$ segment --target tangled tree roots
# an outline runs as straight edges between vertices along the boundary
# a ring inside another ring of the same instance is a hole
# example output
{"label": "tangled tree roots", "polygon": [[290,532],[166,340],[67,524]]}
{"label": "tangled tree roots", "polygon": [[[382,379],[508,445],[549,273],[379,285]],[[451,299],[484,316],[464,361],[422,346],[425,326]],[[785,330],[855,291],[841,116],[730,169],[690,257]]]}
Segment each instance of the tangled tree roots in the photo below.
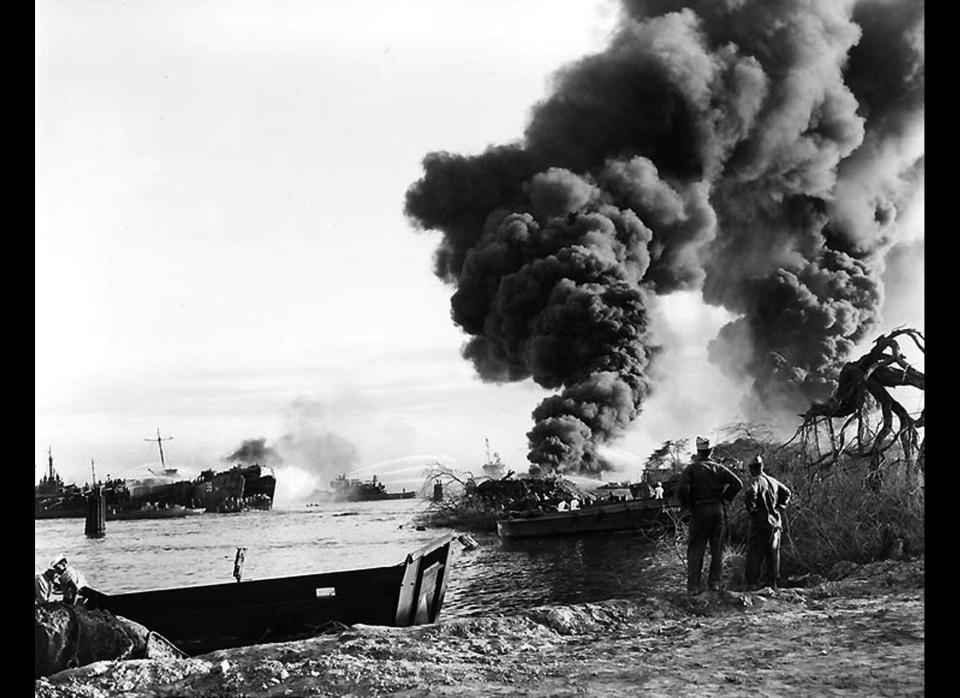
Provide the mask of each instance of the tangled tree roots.
{"label": "tangled tree roots", "polygon": [[[916,420],[912,418],[904,407],[888,392],[892,388],[907,386],[924,391],[924,374],[909,364],[903,356],[897,338],[901,336],[909,336],[920,350],[924,352],[924,337],[917,329],[901,328],[876,339],[872,348],[861,357],[844,365],[839,374],[837,388],[827,401],[813,404],[803,416],[803,422],[798,430],[805,444],[820,444],[818,426],[824,425],[829,435],[830,449],[825,453],[820,453],[814,462],[834,461],[842,452],[871,457],[871,474],[875,479],[881,476],[885,451],[898,442],[902,445],[905,457],[923,471],[924,444],[918,437],[918,429],[924,427],[924,411]],[[871,429],[869,419],[874,403],[879,407],[882,419],[878,430]],[[846,431],[854,422],[857,426],[856,437],[850,445],[846,442]],[[845,419],[838,432],[834,427],[834,419]],[[894,414],[898,421],[898,430],[892,435]]]}

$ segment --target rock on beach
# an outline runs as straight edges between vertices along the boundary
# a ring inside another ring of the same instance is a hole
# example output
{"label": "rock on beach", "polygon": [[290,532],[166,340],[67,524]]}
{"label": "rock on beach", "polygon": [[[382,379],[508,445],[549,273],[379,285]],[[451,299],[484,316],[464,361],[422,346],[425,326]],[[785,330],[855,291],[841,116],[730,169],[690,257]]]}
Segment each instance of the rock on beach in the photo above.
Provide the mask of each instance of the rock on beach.
{"label": "rock on beach", "polygon": [[664,556],[663,565],[674,565],[671,588],[651,597],[540,607],[508,615],[496,614],[409,628],[358,626],[303,641],[223,650],[188,659],[163,658],[97,662],[36,680],[36,698],[246,697],[421,696],[780,696],[784,695],[915,696],[924,695],[924,559],[847,566],[833,579],[814,579],[811,586],[751,592],[724,591],[688,598],[683,593],[683,571]]}

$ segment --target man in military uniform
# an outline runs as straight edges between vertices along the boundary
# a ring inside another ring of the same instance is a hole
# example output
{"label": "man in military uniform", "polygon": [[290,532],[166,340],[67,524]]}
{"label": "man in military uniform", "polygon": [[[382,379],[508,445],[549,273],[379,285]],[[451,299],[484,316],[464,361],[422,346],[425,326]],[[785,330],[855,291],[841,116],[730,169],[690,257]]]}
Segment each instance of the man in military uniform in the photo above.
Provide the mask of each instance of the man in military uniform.
{"label": "man in military uniform", "polygon": [[749,516],[748,548],[745,569],[745,584],[748,589],[758,588],[762,564],[766,566],[764,578],[766,585],[776,589],[780,565],[781,512],[789,502],[792,492],[781,482],[763,471],[764,464],[761,456],[757,455],[751,461],[749,467],[751,479],[744,493],[745,506]]}
{"label": "man in military uniform", "polygon": [[687,565],[688,569],[687,594],[700,594],[701,575],[706,547],[709,541],[711,559],[708,577],[709,589],[719,591],[722,569],[722,554],[723,536],[726,515],[725,508],[726,503],[732,501],[744,484],[729,468],[710,458],[712,447],[708,439],[696,437],[697,454],[693,462],[684,468],[677,485],[677,496],[682,506],[690,511],[689,540],[687,550]]}

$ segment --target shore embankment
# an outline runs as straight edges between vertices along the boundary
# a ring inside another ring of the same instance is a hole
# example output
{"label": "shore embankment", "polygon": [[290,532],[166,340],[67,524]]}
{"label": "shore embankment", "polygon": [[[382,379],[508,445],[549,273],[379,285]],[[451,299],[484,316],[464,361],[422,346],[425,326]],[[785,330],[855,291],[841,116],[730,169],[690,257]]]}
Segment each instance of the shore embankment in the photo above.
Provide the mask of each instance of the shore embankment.
{"label": "shore embankment", "polygon": [[683,592],[683,572],[666,551],[660,561],[672,582],[652,596],[565,606],[544,606],[509,615],[492,615],[409,628],[359,626],[304,641],[224,650],[193,658],[99,662],[35,681],[36,698],[181,697],[190,698],[231,698],[377,696],[739,696],[915,696],[924,695],[924,558],[857,565],[841,562],[825,578],[810,578],[811,587],[749,592],[724,591],[688,598]]}

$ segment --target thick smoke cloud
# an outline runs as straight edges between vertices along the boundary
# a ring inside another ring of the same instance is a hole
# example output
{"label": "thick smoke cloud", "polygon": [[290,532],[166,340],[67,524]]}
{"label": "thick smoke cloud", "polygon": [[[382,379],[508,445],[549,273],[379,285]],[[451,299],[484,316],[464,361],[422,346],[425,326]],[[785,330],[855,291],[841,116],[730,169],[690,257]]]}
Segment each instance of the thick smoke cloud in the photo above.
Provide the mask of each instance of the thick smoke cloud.
{"label": "thick smoke cloud", "polygon": [[471,336],[463,351],[483,378],[495,381],[533,380],[559,392],[534,409],[529,453],[533,471],[595,471],[605,468],[596,448],[620,435],[639,414],[652,386],[648,370],[657,353],[649,332],[645,298],[678,290],[700,289],[704,300],[738,314],[710,344],[711,359],[752,386],[751,409],[797,411],[827,395],[840,364],[881,321],[883,256],[898,239],[900,218],[923,182],[923,2],[768,0],[668,2],[624,1],[622,22],[606,50],[558,70],[549,96],[535,107],[521,143],[492,147],[476,157],[433,152],[424,158],[424,176],[407,191],[406,212],[416,226],[444,233],[436,258],[436,274],[457,287],[451,301],[453,320]]}
{"label": "thick smoke cloud", "polygon": [[229,462],[236,462],[246,464],[252,464],[257,463],[267,465],[275,465],[280,463],[280,459],[279,455],[272,447],[266,446],[266,438],[245,439],[240,446],[233,452],[223,459]]}
{"label": "thick smoke cloud", "polygon": [[267,446],[265,438],[249,439],[244,441],[238,449],[224,458],[225,461],[247,464],[257,463],[274,467],[283,466],[295,466],[307,473],[332,478],[339,474],[351,471],[358,463],[358,452],[356,446],[348,439],[336,433],[319,429],[314,429],[308,432],[303,431],[287,433],[277,439],[274,446]]}

